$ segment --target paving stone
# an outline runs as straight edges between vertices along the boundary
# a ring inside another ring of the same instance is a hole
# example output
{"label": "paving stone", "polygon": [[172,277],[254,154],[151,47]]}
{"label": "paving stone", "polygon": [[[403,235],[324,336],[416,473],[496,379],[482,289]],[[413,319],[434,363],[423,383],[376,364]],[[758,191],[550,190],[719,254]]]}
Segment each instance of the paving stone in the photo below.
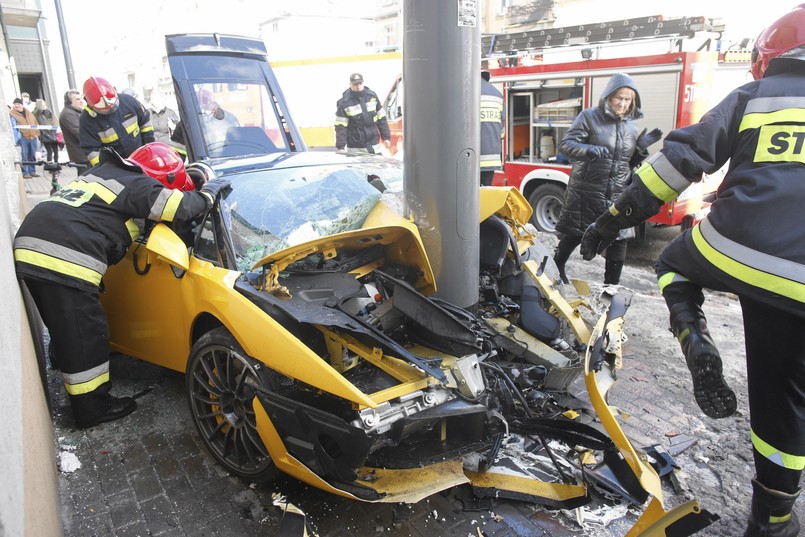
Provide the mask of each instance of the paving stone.
{"label": "paving stone", "polygon": [[139,506],[142,511],[150,531],[155,535],[165,531],[180,527],[179,521],[171,505],[164,496],[159,496],[147,501],[141,502]]}
{"label": "paving stone", "polygon": [[130,481],[140,503],[153,498],[163,495],[163,490],[158,477],[154,469],[149,467],[129,476]]}
{"label": "paving stone", "polygon": [[108,497],[108,502],[109,514],[113,524],[116,529],[138,523],[145,523],[145,518],[139,507],[135,494],[129,489],[122,493]]}

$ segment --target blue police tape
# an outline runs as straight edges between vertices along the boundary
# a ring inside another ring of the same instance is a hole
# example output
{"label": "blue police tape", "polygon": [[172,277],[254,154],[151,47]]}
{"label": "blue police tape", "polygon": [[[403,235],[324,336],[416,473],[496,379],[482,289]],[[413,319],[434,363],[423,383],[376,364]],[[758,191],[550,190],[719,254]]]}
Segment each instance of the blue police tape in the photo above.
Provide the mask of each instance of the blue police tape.
{"label": "blue police tape", "polygon": [[18,129],[28,129],[49,130],[59,130],[59,126],[45,125],[13,125],[13,128]]}

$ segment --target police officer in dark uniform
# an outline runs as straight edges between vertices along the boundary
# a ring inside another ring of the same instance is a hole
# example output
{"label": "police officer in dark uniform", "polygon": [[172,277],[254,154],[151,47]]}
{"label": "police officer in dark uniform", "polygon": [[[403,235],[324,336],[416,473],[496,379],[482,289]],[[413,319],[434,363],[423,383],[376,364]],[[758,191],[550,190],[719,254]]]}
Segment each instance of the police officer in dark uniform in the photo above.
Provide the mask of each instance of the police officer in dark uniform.
{"label": "police officer in dark uniform", "polygon": [[[350,86],[342,95],[338,102],[335,122],[336,146],[339,151],[345,148],[362,150],[372,153],[381,153],[384,144],[387,148],[390,142],[390,133],[384,108],[376,93],[364,85],[363,75],[354,72],[350,77]],[[382,138],[383,144],[379,143]]]}
{"label": "police officer in dark uniform", "polygon": [[670,311],[670,325],[681,346],[692,376],[695,399],[706,415],[721,419],[736,412],[736,397],[723,378],[721,357],[708,330],[702,307],[704,301],[703,288],[736,293],[740,299],[744,320],[751,432],[755,467],[751,513],[745,536],[793,537],[799,534],[799,523],[792,508],[800,492],[800,480],[805,461],[805,347],[801,339],[805,329],[805,228],[800,221],[805,201],[805,19],[805,3],[779,18],[758,36],[751,70],[756,81],[738,87],[696,124],[669,133],[660,152],[648,159],[636,172],[628,189],[585,233],[581,246],[584,259],[591,259],[616,237],[619,229],[633,226],[656,213],[662,204],[674,198],[704,173],[713,173],[729,160],[729,168],[707,218],[672,241],[655,264],[660,287]]}
{"label": "police officer in dark uniform", "polygon": [[131,243],[141,232],[136,219],[181,223],[206,212],[211,207],[218,192],[229,183],[217,181],[207,183],[197,192],[186,173],[182,159],[166,144],[156,142],[142,147],[125,160],[109,147],[100,151],[100,163],[32,209],[23,221],[16,235],[13,245],[16,273],[26,284],[47,327],[70,402],[77,428],[87,428],[126,416],[137,407],[134,399],[127,397],[117,398],[110,395],[109,354],[109,335],[106,317],[100,301],[102,278],[108,266],[120,261]]}

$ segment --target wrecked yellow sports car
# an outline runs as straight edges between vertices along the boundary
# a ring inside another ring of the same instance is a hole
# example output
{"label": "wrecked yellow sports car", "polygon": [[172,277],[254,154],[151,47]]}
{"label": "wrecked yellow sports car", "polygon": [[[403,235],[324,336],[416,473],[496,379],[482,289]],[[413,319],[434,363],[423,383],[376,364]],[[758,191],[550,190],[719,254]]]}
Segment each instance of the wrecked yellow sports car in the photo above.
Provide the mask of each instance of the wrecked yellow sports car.
{"label": "wrecked yellow sports car", "polygon": [[[629,300],[620,295],[592,331],[559,292],[550,256],[525,227],[532,210],[516,189],[482,188],[479,220],[481,239],[478,310],[468,311],[434,297],[435,281],[419,232],[398,207],[402,177],[401,163],[376,156],[305,152],[258,42],[248,39],[182,35],[168,37],[168,51],[186,133],[192,177],[226,177],[232,185],[206,216],[179,230],[157,223],[132,245],[126,259],[106,272],[104,301],[114,350],[185,373],[187,398],[198,433],[214,458],[230,473],[250,481],[268,481],[280,471],[333,494],[370,502],[414,502],[457,484],[470,483],[478,494],[525,500],[570,509],[591,501],[582,461],[590,454],[608,469],[613,491],[649,506],[629,535],[691,535],[716,519],[693,501],[666,512],[657,473],[624,435],[605,397],[620,361],[620,330]],[[235,108],[234,92],[273,97],[253,101],[238,126],[229,126],[222,141],[213,141],[201,108],[200,88],[210,91],[223,109]],[[604,430],[578,420],[558,398],[581,373]],[[554,462],[554,472],[513,465],[505,452],[525,441]],[[572,465],[554,456],[557,441],[579,457]],[[238,74],[231,84],[221,84],[221,76]]]}

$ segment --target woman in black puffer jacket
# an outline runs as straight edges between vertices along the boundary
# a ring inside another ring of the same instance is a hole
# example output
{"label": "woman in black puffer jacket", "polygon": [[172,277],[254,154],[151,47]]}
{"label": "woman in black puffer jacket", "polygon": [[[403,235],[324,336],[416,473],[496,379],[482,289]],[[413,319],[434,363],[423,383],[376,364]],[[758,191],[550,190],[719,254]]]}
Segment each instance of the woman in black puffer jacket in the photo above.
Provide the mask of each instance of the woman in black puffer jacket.
{"label": "woman in black puffer jacket", "polygon": [[[570,255],[580,243],[585,229],[619,197],[630,181],[632,169],[641,163],[648,155],[647,147],[661,139],[662,133],[658,128],[638,135],[634,120],[642,117],[639,94],[634,80],[626,74],[616,74],[609,81],[597,106],[583,110],[577,117],[560,144],[559,152],[568,158],[573,165],[559,221],[556,227],[560,240],[553,256],[563,279],[566,283],[565,265]],[[618,285],[625,258],[628,234],[624,233],[605,252],[606,258],[604,284]]]}

